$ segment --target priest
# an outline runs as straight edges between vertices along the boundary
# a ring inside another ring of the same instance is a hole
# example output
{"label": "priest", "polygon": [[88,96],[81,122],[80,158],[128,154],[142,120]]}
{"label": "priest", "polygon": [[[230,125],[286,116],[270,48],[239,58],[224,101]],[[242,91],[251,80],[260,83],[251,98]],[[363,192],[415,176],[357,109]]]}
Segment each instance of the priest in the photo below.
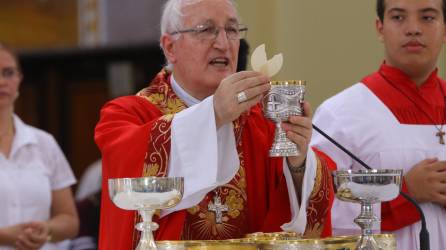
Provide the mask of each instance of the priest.
{"label": "priest", "polygon": [[[379,169],[404,169],[403,190],[414,198],[420,205],[426,217],[431,249],[446,249],[446,208],[446,148],[445,141],[446,105],[446,82],[438,76],[437,62],[443,44],[446,40],[446,0],[378,0],[376,27],[379,37],[385,48],[385,59],[378,71],[364,78],[356,84],[324,102],[318,109],[314,118],[314,123],[370,166]],[[420,216],[413,205],[401,197],[376,207],[374,211],[381,219],[381,230],[393,232],[396,236],[398,249],[419,249]],[[340,201],[336,199],[333,204],[332,219],[334,233],[345,234],[358,227],[353,224],[353,220],[359,213],[360,206]],[[337,165],[337,169],[363,169],[360,165],[320,135],[314,132],[311,144],[329,155]]]}
{"label": "priest", "polygon": [[[292,231],[315,237],[325,235],[331,231],[328,215],[332,198],[332,179],[327,167],[330,162],[323,153],[307,148],[312,133],[311,118],[311,108],[307,102],[304,106],[304,116],[293,116],[283,125],[288,137],[297,144],[301,152],[299,156],[283,158],[269,158],[268,151],[274,138],[274,124],[264,118],[259,102],[270,87],[269,78],[261,73],[250,71],[235,72],[240,41],[247,29],[240,21],[232,0],[169,0],[165,4],[161,22],[161,34],[160,43],[166,58],[168,66],[160,72],[147,87],[133,96],[122,97],[111,101],[103,107],[95,132],[95,139],[103,155],[103,193],[108,194],[107,183],[108,178],[154,176],[182,176],[185,180],[185,189],[183,199],[175,208],[160,211],[158,221],[160,228],[154,233],[157,240],[215,240],[244,237],[248,233],[259,232]],[[135,213],[119,209],[112,204],[107,195],[102,196],[99,249],[134,249],[138,233],[133,227],[138,220]]]}

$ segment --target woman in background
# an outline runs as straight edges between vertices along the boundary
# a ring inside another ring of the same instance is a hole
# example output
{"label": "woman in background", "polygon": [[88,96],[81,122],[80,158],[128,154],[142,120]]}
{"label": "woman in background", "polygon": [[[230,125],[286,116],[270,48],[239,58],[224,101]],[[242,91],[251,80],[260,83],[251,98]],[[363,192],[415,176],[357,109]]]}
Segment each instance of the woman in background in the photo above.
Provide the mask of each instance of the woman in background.
{"label": "woman in background", "polygon": [[22,75],[17,57],[12,51],[0,43],[0,200],[0,250],[13,249],[25,250],[38,249],[50,250],[59,248],[53,243],[76,236],[79,226],[79,222],[70,186],[76,182],[71,169],[66,159],[54,138],[49,134],[43,131],[25,124],[14,112],[14,104],[19,94],[18,89],[22,79]]}

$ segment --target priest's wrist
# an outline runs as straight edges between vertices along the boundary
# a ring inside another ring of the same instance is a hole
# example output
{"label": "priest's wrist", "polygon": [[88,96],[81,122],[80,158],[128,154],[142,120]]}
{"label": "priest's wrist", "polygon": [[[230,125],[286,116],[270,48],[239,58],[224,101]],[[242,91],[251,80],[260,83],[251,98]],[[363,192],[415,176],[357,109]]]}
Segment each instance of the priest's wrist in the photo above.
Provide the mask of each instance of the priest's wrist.
{"label": "priest's wrist", "polygon": [[291,173],[296,174],[303,174],[305,172],[306,166],[306,160],[304,160],[302,164],[300,166],[296,166],[290,163],[289,159],[290,158],[286,157],[286,161],[289,169]]}

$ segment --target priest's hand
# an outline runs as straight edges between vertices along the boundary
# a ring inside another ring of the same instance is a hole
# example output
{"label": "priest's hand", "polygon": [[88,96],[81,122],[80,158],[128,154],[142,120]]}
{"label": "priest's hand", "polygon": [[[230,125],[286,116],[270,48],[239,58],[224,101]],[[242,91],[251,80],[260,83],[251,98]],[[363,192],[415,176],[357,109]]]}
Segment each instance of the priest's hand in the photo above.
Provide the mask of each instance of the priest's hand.
{"label": "priest's hand", "polygon": [[270,89],[269,77],[257,72],[251,71],[242,71],[231,75],[222,80],[214,95],[214,109],[217,129],[224,124],[231,122],[237,119],[243,112],[247,111],[261,100],[266,92]]}
{"label": "priest's hand", "polygon": [[299,168],[304,164],[306,157],[309,145],[312,135],[312,111],[311,107],[309,103],[305,101],[303,104],[304,113],[303,116],[291,116],[288,122],[282,123],[282,127],[286,132],[288,138],[296,144],[300,152],[299,156],[289,157],[287,158],[288,164],[292,167]]}
{"label": "priest's hand", "polygon": [[416,201],[420,203],[427,202],[431,202],[446,206],[446,161],[440,161],[435,158],[433,159],[426,159],[422,161],[416,165],[405,175],[405,179],[408,190],[410,194]]}

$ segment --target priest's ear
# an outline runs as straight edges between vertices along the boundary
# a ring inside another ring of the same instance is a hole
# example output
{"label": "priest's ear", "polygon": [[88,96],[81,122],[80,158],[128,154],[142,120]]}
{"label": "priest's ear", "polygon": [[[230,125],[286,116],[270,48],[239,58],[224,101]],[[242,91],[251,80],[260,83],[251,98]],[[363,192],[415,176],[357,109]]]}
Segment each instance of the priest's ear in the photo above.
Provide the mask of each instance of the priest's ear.
{"label": "priest's ear", "polygon": [[375,25],[378,36],[379,41],[383,42],[384,41],[383,34],[383,20],[382,22],[378,16],[375,21]]}
{"label": "priest's ear", "polygon": [[167,34],[163,34],[160,40],[160,44],[166,58],[169,63],[174,63],[176,62],[175,51],[175,43],[177,39],[171,35]]}

